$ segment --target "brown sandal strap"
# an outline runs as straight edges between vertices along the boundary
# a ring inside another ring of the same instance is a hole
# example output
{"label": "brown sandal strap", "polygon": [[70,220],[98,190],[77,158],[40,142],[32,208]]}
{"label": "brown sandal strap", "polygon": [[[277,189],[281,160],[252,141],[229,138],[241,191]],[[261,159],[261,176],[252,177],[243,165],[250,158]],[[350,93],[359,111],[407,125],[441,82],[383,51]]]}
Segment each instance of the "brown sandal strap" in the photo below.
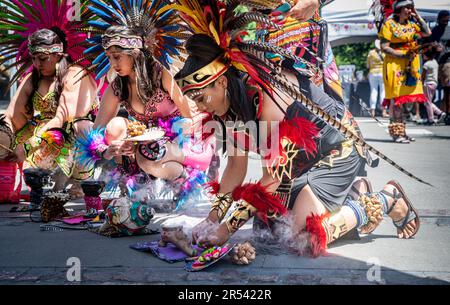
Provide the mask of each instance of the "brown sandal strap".
{"label": "brown sandal strap", "polygon": [[403,230],[406,225],[410,222],[416,219],[417,216],[415,212],[408,206],[408,211],[405,217],[399,220],[395,221],[393,221],[395,227],[399,228],[399,229]]}
{"label": "brown sandal strap", "polygon": [[389,192],[390,191],[382,190],[381,193],[382,193],[394,199],[394,200],[391,206],[387,211],[386,214],[390,214],[393,209],[397,203],[399,199],[403,198],[402,194],[395,188],[394,187],[393,193]]}
{"label": "brown sandal strap", "polygon": [[[360,193],[358,189],[354,186],[352,186],[349,193],[350,196],[351,197],[355,199],[355,198],[357,199],[360,195]],[[353,192],[355,196],[350,195]]]}
{"label": "brown sandal strap", "polygon": [[390,214],[390,213],[399,200],[403,198],[408,209],[406,214],[405,217],[396,221],[393,220],[394,226],[402,230],[408,223],[417,218],[417,216],[410,205],[405,199],[401,192],[395,187],[393,190],[393,193],[383,190],[380,192],[394,199],[393,203],[389,209],[386,213],[386,214]]}
{"label": "brown sandal strap", "polygon": [[[367,192],[360,192],[360,191],[354,184],[356,183],[353,183],[348,194],[348,196],[355,200],[359,198],[362,195],[368,194],[373,192],[371,187],[370,182],[363,178],[361,178],[360,181],[362,181],[365,185],[367,190],[365,191]],[[352,191],[355,195],[356,196],[351,196]]]}

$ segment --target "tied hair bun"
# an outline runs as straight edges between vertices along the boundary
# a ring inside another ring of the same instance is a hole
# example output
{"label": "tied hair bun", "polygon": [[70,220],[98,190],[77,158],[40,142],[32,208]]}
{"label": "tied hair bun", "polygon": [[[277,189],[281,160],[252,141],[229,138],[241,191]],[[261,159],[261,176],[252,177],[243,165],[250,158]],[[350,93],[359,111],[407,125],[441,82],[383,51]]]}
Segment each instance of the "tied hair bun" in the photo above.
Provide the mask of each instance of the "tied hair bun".
{"label": "tied hair bun", "polygon": [[190,57],[195,57],[199,59],[210,61],[214,60],[216,58],[220,55],[224,53],[223,51],[216,43],[212,38],[204,34],[193,34],[186,42],[185,48],[187,52]]}
{"label": "tied hair bun", "polygon": [[63,30],[62,30],[58,27],[55,26],[49,29],[54,32],[59,38],[63,45],[64,51],[68,50],[67,49],[67,42],[66,35]]}

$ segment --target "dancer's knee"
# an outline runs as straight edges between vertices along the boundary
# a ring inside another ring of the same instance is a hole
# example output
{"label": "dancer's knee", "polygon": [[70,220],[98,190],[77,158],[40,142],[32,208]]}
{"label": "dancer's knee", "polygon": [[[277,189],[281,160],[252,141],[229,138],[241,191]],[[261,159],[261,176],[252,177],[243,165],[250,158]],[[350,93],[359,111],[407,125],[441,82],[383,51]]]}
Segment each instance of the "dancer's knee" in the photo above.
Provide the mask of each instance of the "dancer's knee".
{"label": "dancer's knee", "polygon": [[107,143],[111,143],[112,141],[122,139],[126,136],[127,126],[127,122],[125,118],[119,117],[115,117],[107,124],[105,134]]}

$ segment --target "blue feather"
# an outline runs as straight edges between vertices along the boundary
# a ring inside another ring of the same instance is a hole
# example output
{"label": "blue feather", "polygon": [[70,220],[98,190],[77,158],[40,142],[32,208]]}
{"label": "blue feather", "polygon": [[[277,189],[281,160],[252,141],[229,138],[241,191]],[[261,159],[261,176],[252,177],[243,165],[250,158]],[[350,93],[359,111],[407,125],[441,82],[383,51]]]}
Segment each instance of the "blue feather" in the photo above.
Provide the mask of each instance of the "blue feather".
{"label": "blue feather", "polygon": [[190,177],[183,187],[182,191],[179,195],[179,197],[175,211],[179,211],[189,199],[197,203],[202,196],[202,191],[203,187],[202,186],[209,180],[204,172],[195,170],[190,173]]}
{"label": "blue feather", "polygon": [[109,2],[115,7],[117,11],[121,12],[122,15],[125,15],[125,12],[124,12],[122,7],[118,1],[116,0],[110,0]]}
{"label": "blue feather", "polygon": [[125,6],[125,11],[128,12],[131,8],[130,1],[128,0],[127,0],[123,1],[123,2]]}
{"label": "blue feather", "polygon": [[87,42],[94,44],[94,43],[96,44],[101,43],[102,39],[101,35],[99,35],[86,39]]}
{"label": "blue feather", "polygon": [[99,72],[96,72],[96,80],[100,79],[110,68],[110,65],[108,60],[104,61],[107,63],[105,67],[99,71],[100,68],[99,67],[95,70]]}
{"label": "blue feather", "polygon": [[77,151],[75,158],[83,167],[93,167],[98,159],[98,156],[95,155],[93,150],[92,150],[94,143],[99,143],[104,142],[104,136],[105,128],[95,128],[97,129],[86,130],[82,131],[80,136],[76,138],[75,150]]}
{"label": "blue feather", "polygon": [[110,24],[103,21],[97,20],[90,20],[89,22],[88,20],[88,25],[90,25],[96,28],[105,29],[107,29],[110,25]]}
{"label": "blue feather", "polygon": [[170,57],[169,53],[171,53],[171,55],[179,55],[179,54],[178,50],[173,47],[169,44],[167,44],[165,45],[165,49],[163,53],[163,54],[167,54]]}
{"label": "blue feather", "polygon": [[181,44],[180,40],[176,38],[169,36],[162,36],[162,37],[167,44],[168,42],[168,44],[177,46]]}
{"label": "blue feather", "polygon": [[108,23],[113,23],[115,20],[110,16],[103,11],[95,7],[91,6],[89,6],[89,10],[95,14],[99,17],[100,17],[105,21],[110,22]]}
{"label": "blue feather", "polygon": [[96,0],[92,1],[91,1],[94,5],[98,6],[102,9],[103,9],[105,14],[114,15],[120,17],[122,17],[117,15],[122,15],[121,12],[119,12],[108,6],[104,3],[100,1],[94,1]]}
{"label": "blue feather", "polygon": [[179,25],[175,25],[169,24],[171,25],[167,25],[160,28],[165,32],[165,33],[177,31],[181,28],[180,27]]}
{"label": "blue feather", "polygon": [[101,44],[97,44],[97,45],[92,46],[88,48],[83,52],[84,54],[95,53],[103,50],[103,48]]}
{"label": "blue feather", "polygon": [[[169,5],[164,1],[159,1],[159,4],[156,11],[159,11],[160,10],[167,5]],[[170,10],[167,12],[172,11],[174,10]]]}
{"label": "blue feather", "polygon": [[94,61],[92,63],[93,65],[97,64],[101,62],[106,58],[106,54],[105,53],[101,53],[100,55],[96,57]]}
{"label": "blue feather", "polygon": [[159,1],[155,0],[152,0],[152,2],[149,8],[148,7],[148,11],[151,11],[155,6],[155,4]]}
{"label": "blue feather", "polygon": [[159,56],[158,60],[165,68],[169,70],[170,68],[169,63],[171,62],[170,57],[167,53],[162,53],[160,57]]}
{"label": "blue feather", "polygon": [[170,11],[170,10],[166,12],[158,18],[157,22],[160,24],[165,22],[166,21],[171,17],[172,17],[173,11]]}

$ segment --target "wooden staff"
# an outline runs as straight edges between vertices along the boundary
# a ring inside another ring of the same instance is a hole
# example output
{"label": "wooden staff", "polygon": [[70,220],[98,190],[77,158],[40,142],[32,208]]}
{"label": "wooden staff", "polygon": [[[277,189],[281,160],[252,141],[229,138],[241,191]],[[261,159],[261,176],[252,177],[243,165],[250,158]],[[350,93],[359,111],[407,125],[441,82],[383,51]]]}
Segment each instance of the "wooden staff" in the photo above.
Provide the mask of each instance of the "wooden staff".
{"label": "wooden staff", "polygon": [[0,148],[2,148],[12,153],[14,153],[14,151],[7,147],[2,144],[0,144]]}

